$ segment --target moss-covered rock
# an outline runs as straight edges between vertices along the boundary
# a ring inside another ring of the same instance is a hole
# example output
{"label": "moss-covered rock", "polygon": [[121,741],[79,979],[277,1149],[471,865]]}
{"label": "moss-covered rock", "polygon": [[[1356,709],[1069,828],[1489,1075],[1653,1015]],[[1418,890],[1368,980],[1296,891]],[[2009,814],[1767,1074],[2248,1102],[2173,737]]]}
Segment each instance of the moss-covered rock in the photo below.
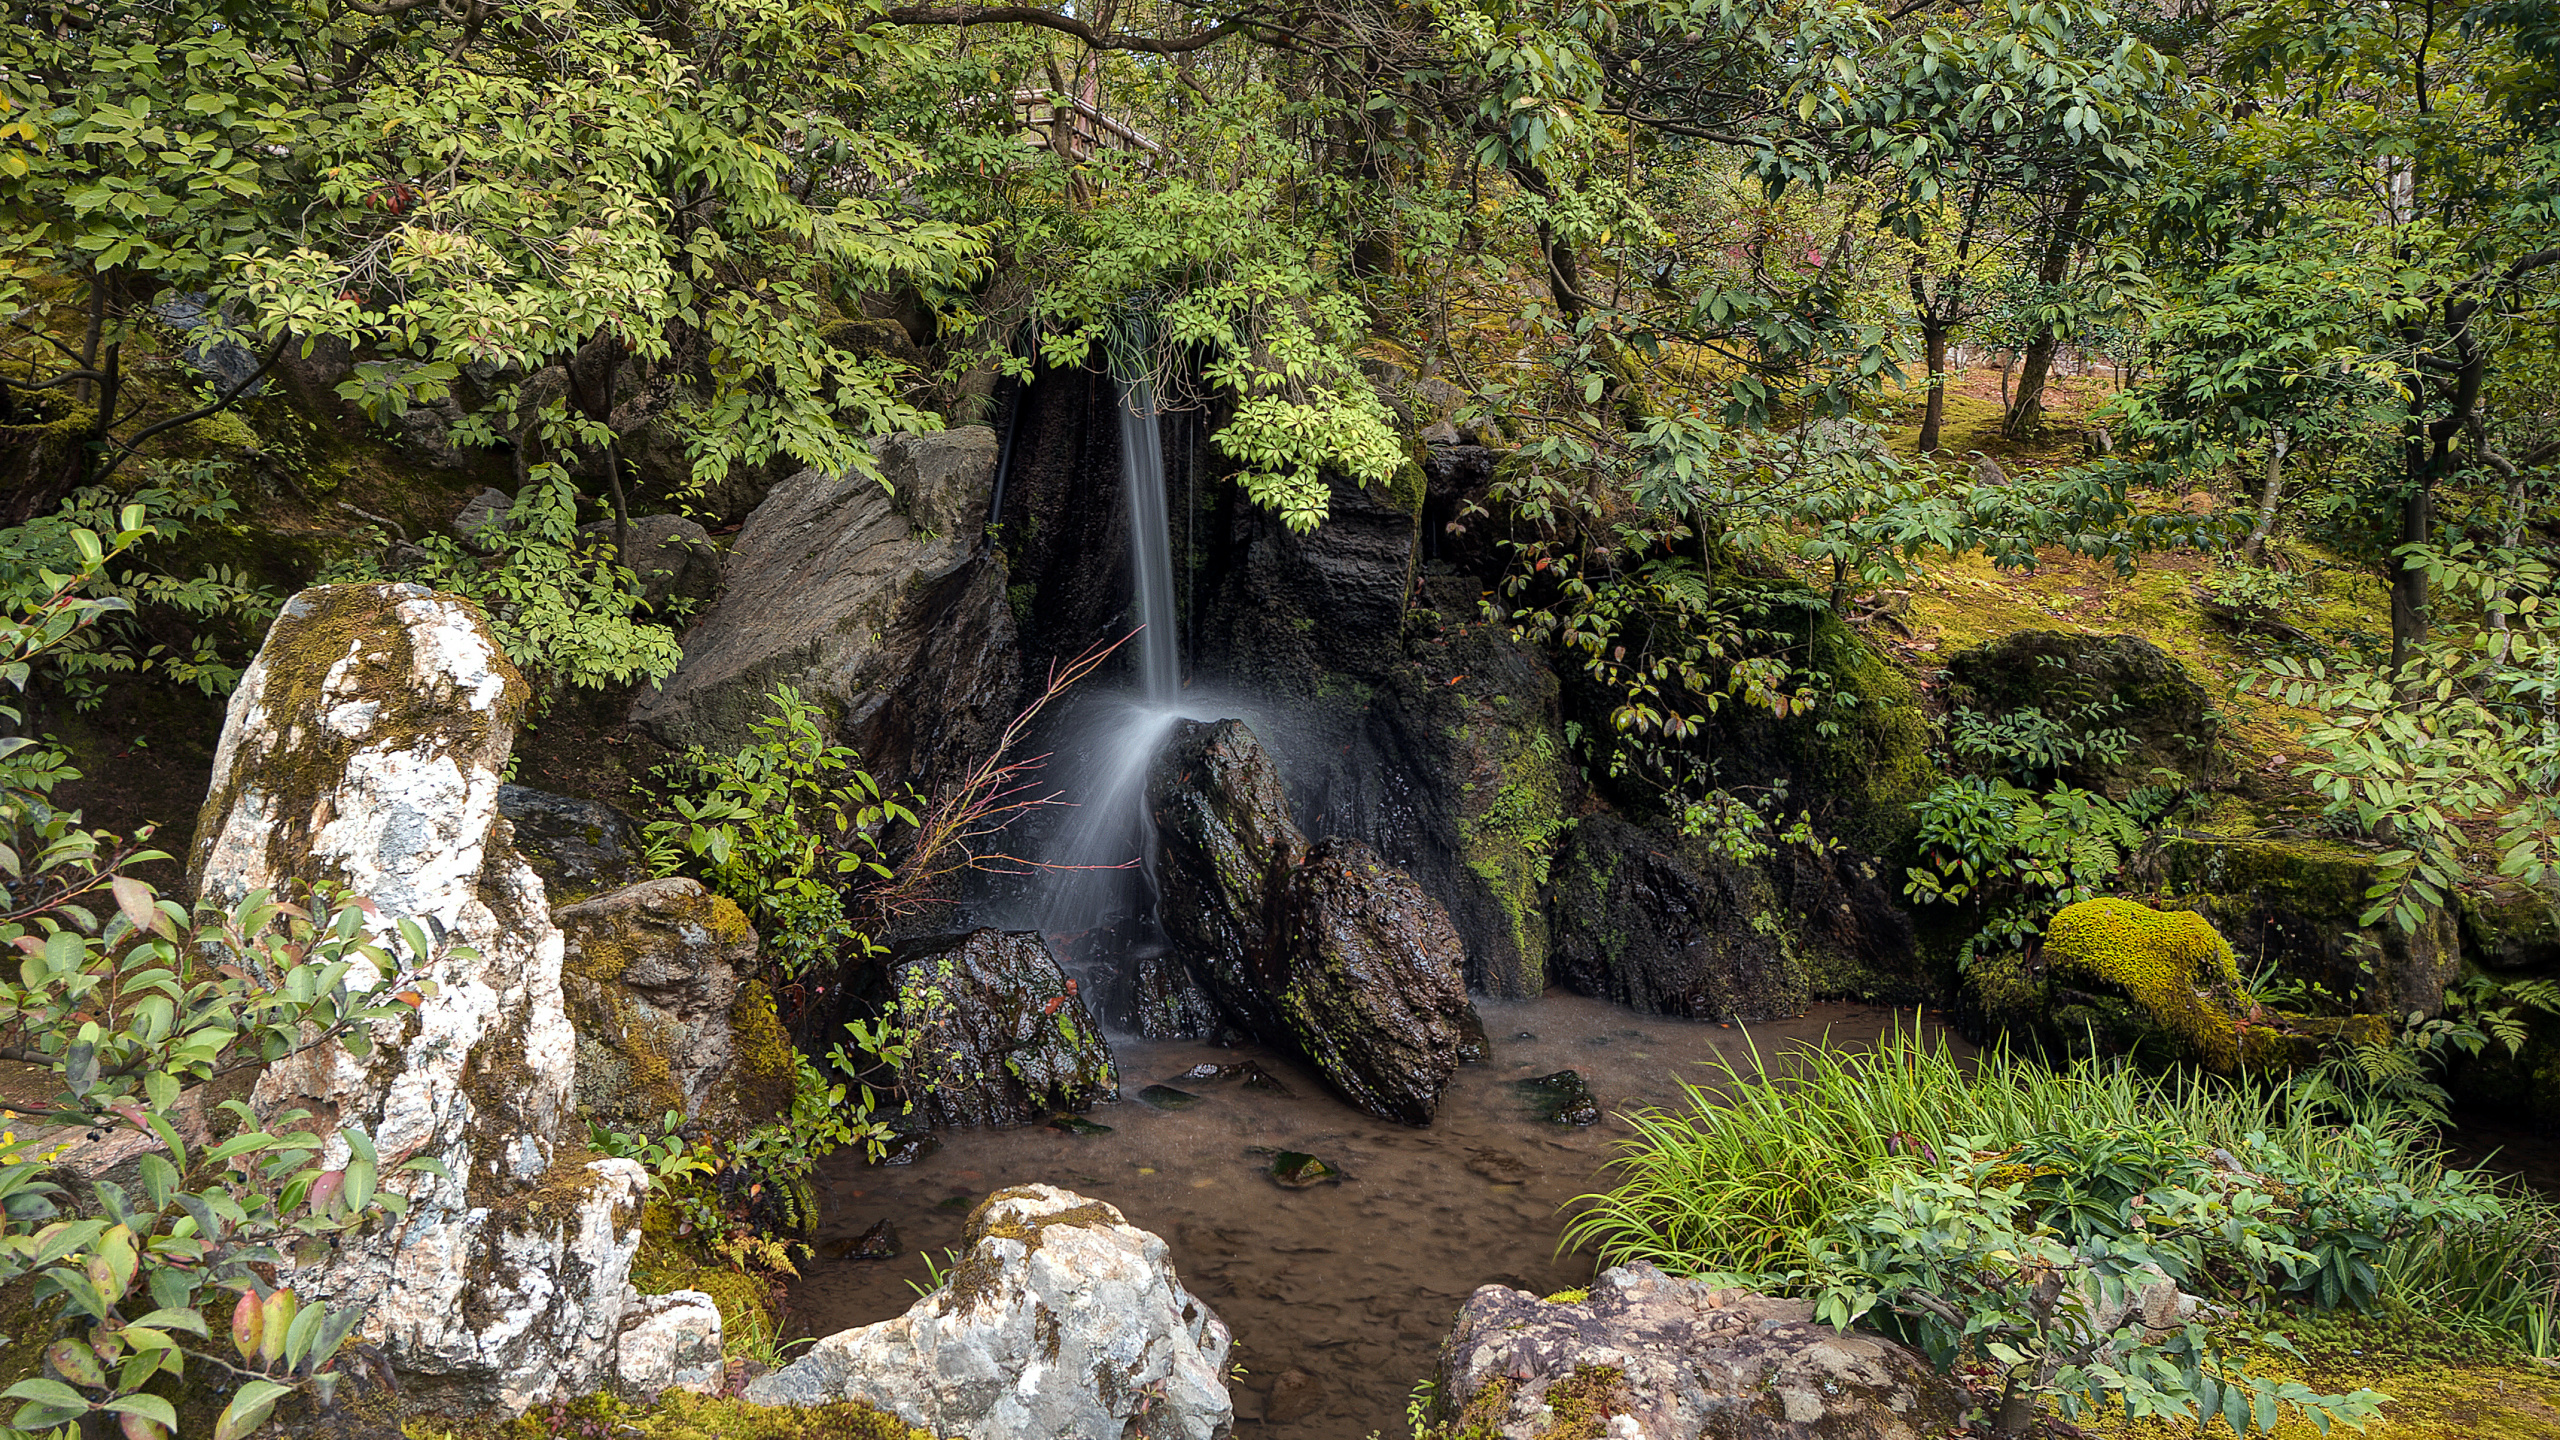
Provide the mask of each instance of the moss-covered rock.
{"label": "moss-covered rock", "polygon": [[2265,1009],[2249,997],[2231,944],[2201,915],[2191,910],[2160,910],[2130,899],[2109,897],[2071,904],[2047,923],[2039,950],[1981,955],[1964,977],[1966,1002],[1994,1033],[2052,1050],[2075,1054],[2090,1046],[2156,1064],[2183,1063],[2221,1074],[2293,1068],[2332,1046],[2388,1043],[2389,1023],[2375,1015],[2313,1016]]}
{"label": "moss-covered rock", "polygon": [[755,965],[758,939],[735,904],[687,878],[667,877],[620,888],[553,912],[564,936],[563,992],[569,1017],[578,1034],[575,1094],[579,1109],[599,1124],[652,1135],[670,1110],[685,1116],[700,1139],[726,1139],[788,1108],[788,1073],[778,1093],[761,1065],[741,1066],[738,1021],[745,976]]}
{"label": "moss-covered rock", "polygon": [[1557,978],[1574,989],[1649,1013],[1716,1021],[1791,1018],[1802,1013],[1811,993],[1805,967],[1788,940],[1788,922],[1766,873],[1731,863],[1696,841],[1639,827],[1610,814],[1583,817],[1574,826],[1556,866]]}
{"label": "moss-covered rock", "polygon": [[2062,766],[2061,780],[2122,798],[2134,788],[2162,783],[2158,772],[2169,771],[2184,784],[2202,784],[2213,777],[2221,722],[2206,693],[2180,661],[2138,635],[2090,636],[2040,630],[2015,633],[1948,658],[1945,698],[1954,706],[2000,716],[2031,708],[2083,735],[2102,730],[2121,730],[2129,742],[2120,760],[2082,759]]}
{"label": "moss-covered rock", "polygon": [[2163,905],[2198,912],[2231,942],[2245,971],[2271,970],[2314,987],[2340,1009],[2379,1015],[2436,1014],[2443,1006],[2445,989],[2460,972],[2461,949],[2457,925],[2449,912],[2429,909],[2418,932],[2404,932],[2388,920],[2371,927],[2361,924],[2369,890],[2379,878],[2374,851],[2334,842],[2182,833],[2163,840],[2155,862]]}
{"label": "moss-covered rock", "polygon": [[2503,879],[2463,893],[2459,905],[2460,931],[2465,957],[2492,975],[2560,975],[2560,886],[2539,888]]}
{"label": "moss-covered rock", "polygon": [[887,969],[902,1023],[914,1038],[902,1081],[920,1116],[935,1127],[1029,1124],[1061,1111],[1081,1111],[1119,1098],[1113,1055],[1083,1000],[1059,969],[1040,933],[981,930],[896,946]]}

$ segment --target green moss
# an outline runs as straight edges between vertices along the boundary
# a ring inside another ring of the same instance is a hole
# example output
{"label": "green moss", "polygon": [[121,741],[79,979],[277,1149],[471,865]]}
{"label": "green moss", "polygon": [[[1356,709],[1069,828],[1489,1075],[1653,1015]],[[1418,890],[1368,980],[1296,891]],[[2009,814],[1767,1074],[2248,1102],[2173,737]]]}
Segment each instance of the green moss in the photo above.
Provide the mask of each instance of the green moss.
{"label": "green moss", "polygon": [[643,1209],[641,1220],[642,1241],[631,1266],[630,1280],[638,1294],[659,1295],[689,1289],[709,1295],[721,1314],[723,1335],[775,1334],[774,1287],[770,1282],[717,1261],[699,1246],[698,1238],[680,1234],[677,1208],[665,1199],[654,1197]]}
{"label": "green moss", "polygon": [[253,452],[260,449],[260,440],[236,408],[188,423],[188,438],[194,444],[212,450],[225,450],[239,452]]}
{"label": "green moss", "polygon": [[1521,960],[1522,975],[1509,978],[1506,998],[1527,998],[1544,989],[1545,966],[1552,944],[1544,899],[1557,843],[1568,823],[1563,813],[1564,762],[1551,736],[1541,728],[1523,740],[1516,732],[1504,731],[1498,752],[1502,783],[1489,804],[1462,824],[1461,861],[1486,884],[1501,909]]}
{"label": "green moss", "polygon": [[2068,906],[2045,927],[2044,960],[2048,973],[2059,981],[2096,981],[2119,989],[2207,1068],[2226,1075],[2240,1068],[2244,1057],[2241,1029],[2234,1016],[2244,988],[2232,947],[2202,916],[2189,912],[2163,912],[2130,900],[2103,897]]}
{"label": "green moss", "polygon": [[772,994],[761,982],[751,981],[741,986],[730,1014],[736,1056],[732,1068],[739,1112],[751,1121],[788,1113],[791,1105],[796,1072],[795,1052],[780,1022]]}

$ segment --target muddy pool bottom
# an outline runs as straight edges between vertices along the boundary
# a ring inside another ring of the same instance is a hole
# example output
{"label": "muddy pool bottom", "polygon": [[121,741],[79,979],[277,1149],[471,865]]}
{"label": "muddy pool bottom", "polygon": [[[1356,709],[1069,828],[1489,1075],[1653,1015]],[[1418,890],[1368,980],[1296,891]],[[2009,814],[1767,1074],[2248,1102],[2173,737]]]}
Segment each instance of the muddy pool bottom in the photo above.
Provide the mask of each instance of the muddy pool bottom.
{"label": "muddy pool bottom", "polygon": [[[1749,1071],[1749,1045],[1768,1058],[1803,1042],[1862,1048],[1911,1015],[1876,1006],[1820,1004],[1801,1019],[1731,1028],[1642,1015],[1559,991],[1532,1003],[1478,1003],[1491,1044],[1487,1063],[1460,1070],[1430,1127],[1417,1130],[1370,1118],[1341,1102],[1310,1072],[1266,1050],[1115,1041],[1124,1099],[1087,1117],[1108,1132],[1079,1134],[1048,1128],[946,1132],[941,1149],[906,1167],[871,1167],[841,1156],[820,1175],[825,1211],[817,1262],[793,1291],[799,1322],[820,1335],[902,1314],[928,1279],[924,1258],[958,1246],[968,1211],[995,1188],[1045,1181],[1109,1202],[1168,1242],[1181,1279],[1232,1327],[1246,1374],[1233,1387],[1239,1434],[1329,1440],[1405,1434],[1408,1393],[1435,1369],[1438,1346],[1468,1294],[1494,1282],[1542,1295],[1586,1284],[1595,1271],[1588,1254],[1557,1251],[1569,1201],[1606,1184],[1600,1169],[1630,1132],[1618,1113],[1681,1102],[1680,1078],[1703,1084],[1719,1052]],[[1604,1118],[1582,1128],[1545,1121],[1514,1082],[1570,1069],[1584,1076]],[[884,1218],[897,1230],[903,1251],[886,1262],[825,1258]],[[1291,1189],[1272,1178],[1275,1154],[1310,1155],[1341,1172]],[[1195,1066],[1245,1063],[1268,1078],[1183,1079]],[[1138,1097],[1157,1084],[1197,1098],[1157,1095],[1170,1109]]]}

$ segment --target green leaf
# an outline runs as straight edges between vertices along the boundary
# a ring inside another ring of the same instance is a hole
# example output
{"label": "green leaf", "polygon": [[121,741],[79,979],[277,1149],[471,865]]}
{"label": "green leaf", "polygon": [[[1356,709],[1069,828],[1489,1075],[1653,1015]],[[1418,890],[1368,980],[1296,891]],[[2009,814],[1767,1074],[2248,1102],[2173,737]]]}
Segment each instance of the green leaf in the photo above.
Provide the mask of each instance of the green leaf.
{"label": "green leaf", "polygon": [[293,1391],[289,1387],[264,1380],[251,1380],[246,1383],[219,1417],[213,1440],[244,1440],[262,1424],[278,1402]]}

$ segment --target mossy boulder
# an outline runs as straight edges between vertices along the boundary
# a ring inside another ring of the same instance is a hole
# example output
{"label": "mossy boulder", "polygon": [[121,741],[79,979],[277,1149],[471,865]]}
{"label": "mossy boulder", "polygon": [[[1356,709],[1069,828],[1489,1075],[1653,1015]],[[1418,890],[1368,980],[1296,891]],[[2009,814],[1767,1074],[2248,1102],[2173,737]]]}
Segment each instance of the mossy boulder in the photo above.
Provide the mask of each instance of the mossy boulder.
{"label": "mossy boulder", "polygon": [[2165,838],[2153,863],[2164,905],[2201,914],[2232,943],[2245,970],[2273,969],[2288,978],[2312,985],[2348,1011],[2397,1017],[2441,1011],[2446,988],[2461,972],[2461,941],[2454,915],[2438,908],[2425,910],[2419,930],[2407,933],[2389,920],[2365,927],[2366,893],[2380,879],[2374,851],[2337,842],[2189,833]]}
{"label": "mossy boulder", "polygon": [[498,808],[512,828],[511,843],[542,878],[548,898],[555,907],[577,903],[601,893],[650,878],[639,839],[624,816],[601,802],[541,791],[509,783],[499,789]]}
{"label": "mossy boulder", "polygon": [[1300,1053],[1349,1099],[1370,1113],[1412,1124],[1428,1123],[1443,1088],[1469,1047],[1475,1024],[1464,981],[1464,948],[1445,908],[1363,842],[1340,836],[1310,845],[1292,820],[1276,767],[1254,732],[1238,720],[1179,723],[1150,769],[1149,801],[1161,845],[1159,916],[1172,946],[1229,1022],[1253,1037]]}
{"label": "mossy boulder", "polygon": [[2104,730],[2121,730],[2129,743],[2120,759],[2080,759],[2062,766],[2058,779],[2122,799],[2135,788],[2163,783],[2159,772],[2170,772],[2181,784],[2200,785],[2214,777],[2220,721],[2205,691],[2178,659],[2136,635],[2096,636],[2025,630],[1947,658],[1944,697],[1951,706],[2000,716],[2032,708],[2081,736]]}
{"label": "mossy boulder", "polygon": [[2486,972],[2501,976],[2532,976],[2560,974],[2560,886],[2535,887],[2503,879],[2464,893],[2459,903],[2459,923],[2464,955]]}
{"label": "mossy boulder", "polygon": [[[452,942],[422,960],[423,998],[403,1025],[377,1027],[363,1056],[329,1043],[276,1062],[258,1076],[249,1103],[261,1118],[295,1110],[366,1130],[382,1154],[433,1158],[441,1169],[384,1177],[407,1198],[405,1219],[282,1266],[277,1279],[363,1314],[362,1341],[381,1347],[407,1392],[510,1411],[609,1383],[647,1173],[634,1161],[593,1156],[572,1108],[575,1043],[562,992],[563,941],[537,874],[509,848],[497,798],[526,689],[473,604],[416,586],[369,584],[308,589],[287,603],[232,698],[189,868],[201,896],[222,901],[295,882],[334,881],[373,899],[381,929],[402,918]],[[331,1139],[319,1163],[346,1164],[345,1141]]]}
{"label": "mossy boulder", "polygon": [[2266,1010],[2250,999],[2231,944],[2201,915],[2188,910],[2160,910],[2131,899],[2108,897],[2075,903],[2047,922],[2041,946],[2032,954],[2006,952],[1979,957],[1965,978],[1968,999],[1995,1032],[2065,1053],[2092,1045],[2154,1064],[2187,1063],[2220,1074],[2293,1068],[2331,1045],[2387,1043],[2389,1024],[2376,1016],[2318,1017]]}
{"label": "mossy boulder", "polygon": [[981,930],[895,946],[887,971],[901,1021],[915,1041],[901,1080],[920,1117],[935,1127],[1029,1125],[1061,1111],[1082,1111],[1119,1098],[1114,1059],[1096,1021],[1037,933]]}
{"label": "mossy boulder", "polygon": [[668,1111],[684,1115],[698,1139],[726,1139],[789,1109],[790,1072],[777,1077],[740,1062],[738,1012],[749,999],[744,981],[756,962],[757,937],[735,904],[687,878],[669,877],[627,886],[553,912],[565,938],[563,989],[569,1017],[577,1032],[576,1104],[590,1119],[611,1128],[654,1136]]}

